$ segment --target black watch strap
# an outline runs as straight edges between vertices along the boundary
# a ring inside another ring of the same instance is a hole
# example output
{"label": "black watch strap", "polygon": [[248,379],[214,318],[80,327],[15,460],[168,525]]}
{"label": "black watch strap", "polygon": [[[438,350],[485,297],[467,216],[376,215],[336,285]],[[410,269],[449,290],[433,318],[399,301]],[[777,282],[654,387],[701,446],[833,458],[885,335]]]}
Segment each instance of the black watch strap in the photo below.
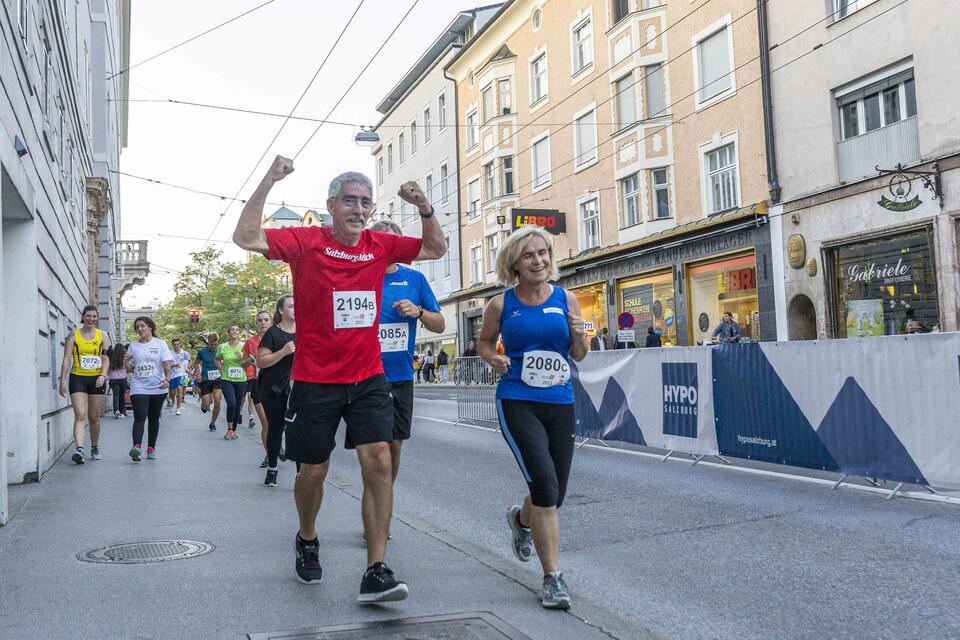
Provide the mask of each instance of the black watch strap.
{"label": "black watch strap", "polygon": [[435,212],[434,209],[431,204],[431,208],[429,213],[428,214],[424,214],[420,213],[419,215],[420,215],[422,219],[427,219],[432,218]]}

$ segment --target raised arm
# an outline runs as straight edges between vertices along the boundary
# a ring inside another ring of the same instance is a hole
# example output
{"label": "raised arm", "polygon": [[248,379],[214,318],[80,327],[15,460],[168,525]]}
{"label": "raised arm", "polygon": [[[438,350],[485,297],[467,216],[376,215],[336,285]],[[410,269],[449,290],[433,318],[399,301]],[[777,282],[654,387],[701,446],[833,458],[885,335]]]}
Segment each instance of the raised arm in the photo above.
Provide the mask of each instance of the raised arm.
{"label": "raised arm", "polygon": [[268,251],[268,246],[265,234],[262,227],[263,212],[267,197],[274,184],[293,172],[293,161],[278,155],[261,182],[245,204],[233,235],[233,242],[245,250],[258,252],[265,255]]}
{"label": "raised arm", "polygon": [[431,204],[417,182],[411,181],[403,184],[398,192],[399,196],[405,201],[417,207],[422,223],[422,249],[416,260],[432,260],[440,258],[446,253],[447,249],[442,228]]}

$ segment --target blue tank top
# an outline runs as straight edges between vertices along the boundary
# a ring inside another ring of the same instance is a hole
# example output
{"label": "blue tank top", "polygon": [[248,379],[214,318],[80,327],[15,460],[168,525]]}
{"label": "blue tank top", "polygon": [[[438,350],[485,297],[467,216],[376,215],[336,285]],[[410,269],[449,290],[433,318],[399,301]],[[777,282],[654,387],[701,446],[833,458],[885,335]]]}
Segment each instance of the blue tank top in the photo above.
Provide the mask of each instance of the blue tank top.
{"label": "blue tank top", "polygon": [[[569,380],[570,372],[568,353],[570,336],[567,315],[569,310],[565,290],[553,285],[553,292],[543,304],[534,306],[526,305],[519,300],[513,288],[505,290],[500,320],[501,336],[506,356],[511,359],[510,370],[500,378],[496,393],[496,399],[522,400],[554,404],[572,404],[574,400],[572,384]],[[555,352],[555,357],[529,357],[532,365],[547,375],[562,366],[566,367],[568,382],[545,387],[531,386],[522,379],[525,355],[533,351]]]}

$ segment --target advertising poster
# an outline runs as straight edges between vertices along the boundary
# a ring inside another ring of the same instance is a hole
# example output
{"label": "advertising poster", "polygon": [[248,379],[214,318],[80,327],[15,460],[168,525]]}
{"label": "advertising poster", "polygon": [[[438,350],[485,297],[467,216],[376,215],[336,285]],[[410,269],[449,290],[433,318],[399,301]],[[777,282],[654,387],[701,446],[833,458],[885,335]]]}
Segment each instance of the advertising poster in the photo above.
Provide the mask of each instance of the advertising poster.
{"label": "advertising poster", "polygon": [[846,338],[881,336],[885,335],[883,319],[883,304],[881,299],[869,299],[865,300],[849,300],[846,305]]}
{"label": "advertising poster", "polygon": [[647,327],[652,326],[654,321],[654,309],[653,305],[654,289],[652,283],[639,285],[623,289],[622,294],[622,303],[623,311],[631,313],[635,320],[636,324],[633,328],[645,333]]}

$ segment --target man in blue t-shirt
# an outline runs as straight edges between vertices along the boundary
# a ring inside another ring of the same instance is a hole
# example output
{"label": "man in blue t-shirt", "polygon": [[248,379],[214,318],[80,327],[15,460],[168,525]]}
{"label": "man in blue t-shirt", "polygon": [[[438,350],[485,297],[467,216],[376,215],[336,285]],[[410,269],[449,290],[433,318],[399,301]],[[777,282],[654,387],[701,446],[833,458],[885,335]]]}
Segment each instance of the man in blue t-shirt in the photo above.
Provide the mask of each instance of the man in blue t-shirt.
{"label": "man in blue t-shirt", "polygon": [[[402,441],[410,438],[413,408],[414,384],[413,356],[418,322],[433,333],[442,333],[445,329],[445,322],[436,298],[425,277],[418,271],[395,263],[387,267],[383,284],[381,307],[379,315],[379,338],[382,362],[386,381],[390,384],[394,411],[393,439],[390,444],[394,482],[398,474]],[[373,225],[372,231],[402,235],[400,227],[393,222],[382,220]],[[363,510],[368,512],[373,506],[365,487],[363,498]],[[354,448],[348,437],[344,448]]]}

